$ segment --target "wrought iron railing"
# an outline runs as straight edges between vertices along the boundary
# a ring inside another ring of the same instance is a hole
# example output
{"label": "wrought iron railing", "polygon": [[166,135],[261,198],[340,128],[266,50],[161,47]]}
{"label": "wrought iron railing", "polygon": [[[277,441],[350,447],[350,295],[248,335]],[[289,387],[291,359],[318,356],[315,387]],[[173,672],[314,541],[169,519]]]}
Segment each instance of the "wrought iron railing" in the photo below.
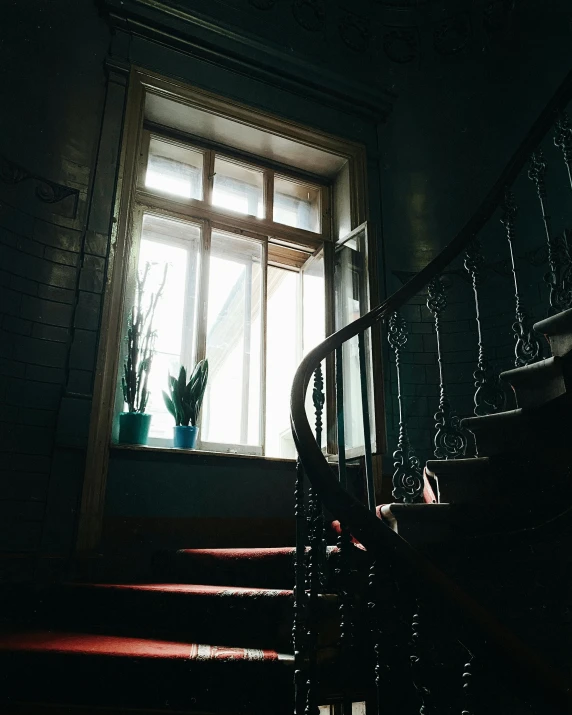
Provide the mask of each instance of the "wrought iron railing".
{"label": "wrought iron railing", "polygon": [[[419,639],[419,625],[427,602],[416,597],[421,592],[431,600],[434,615],[435,604],[446,605],[448,618],[472,638],[478,631],[507,663],[524,673],[543,690],[545,697],[566,708],[570,706],[569,683],[430,562],[378,518],[375,505],[364,334],[387,320],[387,340],[395,358],[399,428],[394,456],[393,498],[408,503],[419,501],[424,485],[421,461],[414,451],[408,433],[405,398],[401,389],[401,358],[407,342],[407,326],[399,310],[426,288],[426,304],[433,321],[439,382],[433,435],[434,455],[438,460],[469,456],[472,443],[453,407],[447,390],[447,366],[441,341],[443,316],[448,306],[443,274],[456,259],[462,260],[472,290],[476,331],[476,363],[474,371],[474,415],[481,416],[505,411],[507,395],[489,355],[481,317],[483,249],[479,234],[495,212],[500,209],[514,286],[514,366],[529,365],[541,357],[541,345],[533,332],[521,289],[515,251],[517,206],[513,186],[525,168],[536,192],[545,231],[549,312],[554,313],[572,307],[572,262],[568,245],[568,232],[555,236],[549,215],[546,181],[547,164],[539,145],[555,125],[554,144],[561,149],[572,190],[572,126],[564,111],[572,96],[572,71],[546,106],[472,217],[442,252],[383,303],[323,341],[306,356],[296,372],[291,395],[292,430],[299,457],[296,486],[297,531],[294,641],[296,669],[296,714],[314,715],[320,695],[316,653],[319,594],[323,589],[325,556],[324,513],[339,521],[337,589],[340,599],[341,700],[348,715],[351,698],[349,683],[355,646],[353,589],[350,561],[353,536],[364,545],[371,559],[368,598],[373,646],[372,680],[377,692],[377,711],[401,711],[386,677],[391,670],[387,640],[399,619],[393,610],[408,592],[413,610],[412,635],[400,635],[410,643],[411,677],[421,701],[421,715],[431,708],[430,688],[422,684],[423,643]],[[367,506],[348,492],[343,399],[343,344],[358,336],[364,432],[364,464]],[[337,471],[327,461],[321,449],[323,397],[322,364],[332,353],[335,360],[338,452]],[[468,647],[463,659],[464,713],[472,713],[469,696],[474,654],[480,649]],[[313,432],[306,414],[306,393],[312,377],[317,432]]]}

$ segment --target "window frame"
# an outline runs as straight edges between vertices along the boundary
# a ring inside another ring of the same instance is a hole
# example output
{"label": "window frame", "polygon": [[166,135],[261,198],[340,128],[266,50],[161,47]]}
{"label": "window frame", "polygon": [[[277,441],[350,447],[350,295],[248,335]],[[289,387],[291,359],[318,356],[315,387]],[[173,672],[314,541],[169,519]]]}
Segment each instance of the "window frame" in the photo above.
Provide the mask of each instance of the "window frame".
{"label": "window frame", "polygon": [[[295,271],[300,278],[302,269],[287,259],[287,250],[302,252],[306,248],[306,262],[321,251],[326,241],[331,242],[332,230],[329,208],[331,204],[331,185],[326,181],[309,180],[295,171],[288,172],[282,164],[276,170],[270,162],[257,162],[255,158],[231,151],[226,147],[211,143],[205,148],[181,132],[168,131],[164,133],[154,124],[151,130],[144,123],[133,201],[133,211],[136,217],[132,252],[138,255],[143,215],[154,215],[190,223],[201,227],[201,240],[196,334],[193,352],[195,363],[206,357],[206,328],[208,309],[209,264],[212,232],[217,231],[252,240],[262,246],[261,272],[262,279],[261,344],[260,349],[261,371],[260,376],[259,445],[207,441],[203,439],[201,427],[202,411],[198,421],[199,430],[197,442],[197,449],[225,454],[241,454],[256,457],[266,457],[266,424],[267,302],[267,270],[270,265]],[[203,199],[181,197],[145,187],[150,144],[153,139],[203,153]],[[232,211],[210,203],[214,188],[215,160],[219,158],[263,174],[263,218]],[[320,233],[272,221],[275,176],[319,191]],[[282,248],[282,260],[269,261],[270,246]],[[162,438],[150,437],[148,446],[162,448],[169,447]],[[326,296],[325,305],[326,311],[333,319],[334,307],[331,296]],[[298,296],[296,310],[299,318],[302,311]],[[326,325],[331,321],[325,316]],[[301,278],[298,283],[301,292]]]}
{"label": "window frame", "polygon": [[[348,213],[348,226],[353,229],[367,220],[368,189],[366,148],[363,144],[327,133],[250,106],[228,97],[194,86],[187,81],[170,78],[132,64],[127,75],[116,74],[109,84],[102,125],[105,136],[118,144],[118,158],[111,169],[106,163],[98,174],[98,190],[113,192],[113,208],[109,217],[99,217],[89,229],[111,241],[107,259],[97,360],[78,527],[77,549],[85,552],[99,547],[102,529],[108,467],[112,445],[111,436],[114,422],[117,378],[120,361],[118,346],[122,342],[123,309],[132,259],[135,180],[140,159],[147,97],[157,101],[174,101],[191,109],[210,114],[339,158],[343,162],[339,175],[342,179],[333,185],[333,197],[342,190]],[[373,333],[376,394],[381,398],[375,402],[376,436],[375,471],[381,475],[381,456],[386,452],[385,419],[383,396],[383,367],[380,330]],[[331,359],[326,361],[327,404],[335,404],[334,365]],[[379,303],[379,288],[377,270],[369,274],[371,305]],[[377,266],[376,234],[370,230],[368,248],[371,266]],[[327,419],[328,447],[335,445],[335,416],[329,412]],[[333,241],[325,241],[324,248],[326,266],[333,267]],[[333,275],[326,269],[326,292],[333,295]],[[327,316],[326,334],[334,332],[333,320]],[[332,217],[334,225],[339,224],[340,218],[336,215]],[[159,450],[167,456],[171,450]],[[177,458],[185,455],[179,450]]]}

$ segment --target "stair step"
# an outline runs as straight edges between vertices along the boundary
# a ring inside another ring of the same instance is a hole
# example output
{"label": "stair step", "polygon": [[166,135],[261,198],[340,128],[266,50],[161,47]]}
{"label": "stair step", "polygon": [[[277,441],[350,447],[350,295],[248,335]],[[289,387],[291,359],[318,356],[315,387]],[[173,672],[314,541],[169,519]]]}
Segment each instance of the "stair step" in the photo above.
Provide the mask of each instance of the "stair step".
{"label": "stair step", "polygon": [[63,704],[174,710],[178,708],[202,712],[222,711],[242,713],[267,712],[269,703],[280,712],[290,713],[294,655],[271,650],[231,648],[201,644],[94,634],[44,631],[0,635],[0,698],[5,701],[52,702]]}
{"label": "stair step", "polygon": [[[273,548],[201,549],[182,549],[175,551],[164,550],[154,555],[152,569],[154,578],[158,581],[182,583],[207,583],[212,585],[252,587],[276,589],[292,589],[294,582],[294,569],[295,547],[274,547]],[[333,575],[339,552],[337,546],[328,546],[326,553],[329,574]],[[364,555],[356,553],[354,558],[359,558]]]}
{"label": "stair step", "polygon": [[[293,614],[293,595],[291,590],[180,584],[108,584],[70,583],[44,593],[35,621],[66,630],[112,633],[124,636],[161,638],[174,641],[215,642],[220,645],[262,648],[290,649]],[[336,626],[336,598],[320,600],[320,609],[323,620],[323,644],[335,642],[338,635]]]}
{"label": "stair step", "polygon": [[572,386],[572,354],[561,357],[551,357],[532,364],[500,373],[502,378],[510,383],[514,390],[518,407],[526,409],[537,407],[566,393],[567,389]]}
{"label": "stair step", "polygon": [[429,475],[437,480],[439,491],[439,499],[451,504],[472,504],[483,503],[491,497],[490,468],[488,456],[472,458],[441,460],[429,460],[426,464],[426,468]]}
{"label": "stair step", "polygon": [[280,548],[192,549],[182,549],[175,551],[166,550],[156,554],[153,560],[153,569],[154,577],[161,581],[183,583],[205,583],[213,585],[287,589],[292,589],[294,582],[294,567],[295,547],[281,547]]}
{"label": "stair step", "polygon": [[381,515],[392,528],[404,538],[412,544],[421,543],[425,544],[447,540],[451,535],[451,522],[452,506],[447,503],[427,504],[423,503],[415,504],[393,503],[384,505],[380,509]]}
{"label": "stair step", "polygon": [[553,356],[562,357],[572,350],[572,309],[568,309],[534,324],[535,331],[546,336],[549,342],[551,350]]}
{"label": "stair step", "polygon": [[475,434],[478,456],[494,456],[505,452],[522,453],[523,445],[531,452],[543,451],[568,444],[572,425],[572,395],[567,393],[533,409],[517,409],[490,415],[466,418],[461,421],[462,426]]}

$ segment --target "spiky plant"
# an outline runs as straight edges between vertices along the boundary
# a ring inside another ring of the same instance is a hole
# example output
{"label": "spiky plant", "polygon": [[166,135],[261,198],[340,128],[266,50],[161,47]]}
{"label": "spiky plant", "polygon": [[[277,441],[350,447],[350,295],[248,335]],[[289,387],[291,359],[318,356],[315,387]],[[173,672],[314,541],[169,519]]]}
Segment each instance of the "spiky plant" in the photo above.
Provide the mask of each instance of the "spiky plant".
{"label": "spiky plant", "polygon": [[151,370],[156,336],[156,332],[153,328],[153,321],[157,305],[161,297],[166,281],[168,265],[165,264],[162,281],[156,293],[151,294],[147,306],[143,304],[146,283],[151,265],[146,263],[143,275],[136,274],[136,298],[128,320],[127,341],[127,354],[123,369],[122,384],[124,401],[130,413],[144,413],[146,408],[149,396],[148,385],[148,377]]}
{"label": "spiky plant", "polygon": [[167,408],[174,418],[177,426],[186,426],[191,425],[196,426],[208,380],[208,360],[204,359],[197,363],[188,382],[186,381],[187,375],[185,367],[181,366],[178,379],[169,374],[169,389],[170,395],[163,391],[163,397]]}

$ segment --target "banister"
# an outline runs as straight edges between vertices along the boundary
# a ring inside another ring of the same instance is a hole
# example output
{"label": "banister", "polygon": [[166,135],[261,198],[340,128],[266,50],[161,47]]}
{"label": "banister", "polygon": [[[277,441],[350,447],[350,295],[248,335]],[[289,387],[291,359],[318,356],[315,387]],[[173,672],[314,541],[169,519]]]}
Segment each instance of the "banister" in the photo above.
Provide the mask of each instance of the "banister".
{"label": "banister", "polygon": [[534,151],[551,127],[557,115],[572,97],[572,70],[566,76],[521,143],[476,211],[448,245],[430,262],[389,298],[360,318],[331,335],[306,355],[296,371],[291,392],[291,425],[296,448],[309,479],[330,512],[348,526],[353,534],[371,551],[396,563],[414,578],[421,577],[449,602],[457,606],[514,663],[520,665],[558,703],[570,708],[570,685],[567,679],[546,663],[422,555],[397,534],[385,526],[374,514],[342,488],[331,471],[320,447],[316,442],[306,415],[305,398],[308,385],[314,371],[327,356],[353,337],[372,327],[400,308],[443,271],[466,247],[488,221],[500,203],[506,187],[511,186]]}

